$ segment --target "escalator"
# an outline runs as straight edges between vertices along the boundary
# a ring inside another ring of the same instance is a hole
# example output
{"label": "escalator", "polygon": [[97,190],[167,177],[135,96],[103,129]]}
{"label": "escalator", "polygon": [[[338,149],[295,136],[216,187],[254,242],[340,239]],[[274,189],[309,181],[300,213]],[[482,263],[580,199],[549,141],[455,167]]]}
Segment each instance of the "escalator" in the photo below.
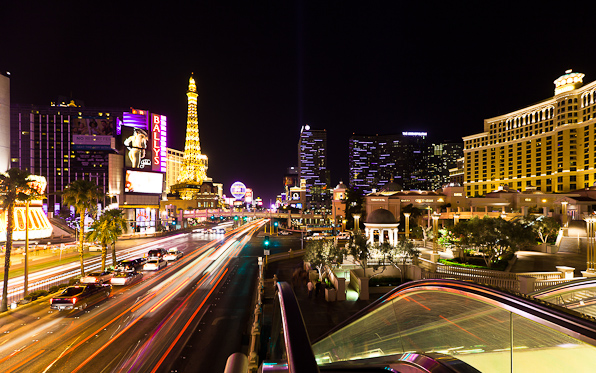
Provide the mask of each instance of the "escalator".
{"label": "escalator", "polygon": [[264,372],[468,372],[584,372],[594,371],[596,364],[596,320],[577,312],[526,296],[517,295],[478,284],[451,280],[423,280],[408,283],[398,287],[311,344],[295,297],[288,283],[277,283],[276,305],[267,357],[260,369]]}

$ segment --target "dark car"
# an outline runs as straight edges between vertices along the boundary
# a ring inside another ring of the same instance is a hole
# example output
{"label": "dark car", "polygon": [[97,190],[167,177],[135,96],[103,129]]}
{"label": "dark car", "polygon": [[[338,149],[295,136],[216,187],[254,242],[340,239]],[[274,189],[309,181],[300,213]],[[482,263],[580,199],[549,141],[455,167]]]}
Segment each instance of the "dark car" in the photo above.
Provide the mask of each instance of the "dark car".
{"label": "dark car", "polygon": [[111,285],[87,284],[89,285],[73,286],[67,288],[59,295],[50,299],[50,305],[51,309],[55,309],[61,311],[63,310],[84,309],[89,305],[109,297],[111,290]]}
{"label": "dark car", "polygon": [[156,248],[158,249],[153,249],[148,251],[147,257],[148,259],[153,258],[161,258],[168,253],[167,252],[164,248]]}
{"label": "dark car", "polygon": [[143,265],[145,261],[141,258],[136,258],[138,259],[130,259],[121,261],[116,268],[116,271],[121,272],[136,272],[142,270]]}

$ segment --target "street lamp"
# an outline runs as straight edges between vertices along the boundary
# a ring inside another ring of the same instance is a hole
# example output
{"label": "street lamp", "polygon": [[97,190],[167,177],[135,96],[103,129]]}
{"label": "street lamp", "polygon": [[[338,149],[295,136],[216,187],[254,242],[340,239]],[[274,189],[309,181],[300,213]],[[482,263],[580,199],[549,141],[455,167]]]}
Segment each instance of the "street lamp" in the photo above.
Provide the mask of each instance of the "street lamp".
{"label": "street lamp", "polygon": [[404,213],[405,219],[406,217],[405,228],[405,235],[406,239],[409,239],[409,230],[410,232],[409,225],[409,221],[411,214],[412,213]]}
{"label": "street lamp", "polygon": [[25,258],[24,265],[24,291],[23,296],[28,296],[28,260],[29,238],[29,208],[30,202],[28,199],[26,202],[26,208],[25,231],[25,241],[24,260]]}
{"label": "street lamp", "polygon": [[355,213],[357,214],[352,214],[352,215],[354,219],[354,233],[357,234],[359,233],[359,219],[361,218],[361,214],[359,214]]}
{"label": "street lamp", "polygon": [[342,219],[342,232],[346,230],[345,229],[347,221],[346,219]]}
{"label": "street lamp", "polygon": [[567,227],[568,218],[567,217],[567,209],[568,201],[562,201],[561,203],[562,207],[563,223],[563,227]]}
{"label": "street lamp", "polygon": [[438,254],[438,241],[437,243],[438,235],[438,219],[440,218],[441,214],[437,212],[433,212],[432,214],[433,224],[433,231],[434,235],[433,244],[433,254]]}
{"label": "street lamp", "polygon": [[596,215],[587,215],[584,219],[587,224],[587,234],[588,238],[587,251],[587,272],[594,272],[596,265],[596,259],[595,252],[596,254],[595,245],[595,231]]}

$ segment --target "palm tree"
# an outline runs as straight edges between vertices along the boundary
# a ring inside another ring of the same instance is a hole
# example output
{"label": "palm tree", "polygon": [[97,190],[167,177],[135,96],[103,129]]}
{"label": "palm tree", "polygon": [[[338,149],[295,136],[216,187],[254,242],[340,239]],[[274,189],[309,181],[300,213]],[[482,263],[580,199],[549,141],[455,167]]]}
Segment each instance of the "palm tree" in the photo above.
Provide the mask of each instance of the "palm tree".
{"label": "palm tree", "polygon": [[97,185],[88,180],[75,180],[66,187],[62,193],[62,204],[75,207],[75,211],[79,214],[80,220],[79,248],[81,272],[81,276],[85,276],[84,267],[84,262],[83,251],[85,239],[84,230],[85,223],[84,221],[87,213],[94,215],[97,209],[97,203],[103,196]]}
{"label": "palm tree", "polygon": [[109,209],[111,210],[106,210],[102,216],[103,217],[105,216],[109,223],[106,228],[108,230],[111,232],[111,240],[110,240],[112,256],[112,265],[115,266],[116,264],[116,252],[115,245],[117,240],[119,236],[128,231],[128,224],[124,217],[124,212],[120,209]]}
{"label": "palm tree", "polygon": [[7,300],[8,292],[8,280],[10,264],[10,256],[12,248],[12,236],[14,229],[14,210],[17,200],[24,201],[28,199],[30,194],[37,193],[29,184],[28,178],[31,176],[29,172],[15,168],[11,168],[5,173],[0,175],[0,209],[6,212],[7,223],[6,232],[6,241],[5,260],[3,284],[2,299],[0,307],[0,312],[5,312],[8,308]]}
{"label": "palm tree", "polygon": [[106,264],[107,250],[107,246],[112,240],[112,232],[107,228],[108,222],[105,215],[101,215],[100,219],[94,221],[91,226],[91,231],[87,233],[86,238],[89,241],[97,241],[101,244],[102,248],[101,255],[101,272],[105,271]]}

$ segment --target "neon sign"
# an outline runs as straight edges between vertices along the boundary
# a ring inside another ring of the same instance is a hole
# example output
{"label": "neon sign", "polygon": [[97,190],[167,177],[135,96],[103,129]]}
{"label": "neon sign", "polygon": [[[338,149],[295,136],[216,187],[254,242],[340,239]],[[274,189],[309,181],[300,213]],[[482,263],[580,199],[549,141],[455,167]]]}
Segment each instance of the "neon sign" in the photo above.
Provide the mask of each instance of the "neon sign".
{"label": "neon sign", "polygon": [[402,135],[405,136],[427,136],[427,132],[402,132]]}
{"label": "neon sign", "polygon": [[167,117],[162,115],[152,114],[151,126],[152,138],[151,146],[153,155],[151,161],[152,169],[155,171],[166,172],[166,158],[167,154],[166,143],[166,139]]}

